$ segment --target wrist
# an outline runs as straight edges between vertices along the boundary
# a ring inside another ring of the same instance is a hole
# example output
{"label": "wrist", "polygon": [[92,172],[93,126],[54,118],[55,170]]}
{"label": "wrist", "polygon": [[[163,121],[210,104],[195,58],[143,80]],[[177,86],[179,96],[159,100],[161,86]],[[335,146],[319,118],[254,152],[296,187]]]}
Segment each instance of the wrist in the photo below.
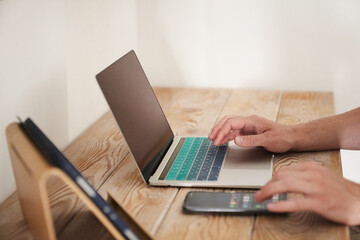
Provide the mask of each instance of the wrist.
{"label": "wrist", "polygon": [[300,125],[290,125],[292,126],[288,126],[289,132],[289,136],[290,148],[289,150],[293,151],[297,151],[301,150],[301,147],[303,131],[301,129]]}

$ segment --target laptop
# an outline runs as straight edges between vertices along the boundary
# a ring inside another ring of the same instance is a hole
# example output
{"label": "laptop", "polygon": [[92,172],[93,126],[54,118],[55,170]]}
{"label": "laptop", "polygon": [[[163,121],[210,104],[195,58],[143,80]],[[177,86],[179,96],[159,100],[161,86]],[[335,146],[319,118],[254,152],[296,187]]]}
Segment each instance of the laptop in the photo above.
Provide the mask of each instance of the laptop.
{"label": "laptop", "polygon": [[144,181],[151,185],[160,186],[203,187],[242,188],[259,188],[272,178],[273,154],[262,148],[241,148],[235,145],[233,141],[221,146],[216,146],[205,136],[193,137],[175,136],[167,120],[152,88],[134,51],[132,50],[98,74],[96,78],[101,89],[127,143]]}

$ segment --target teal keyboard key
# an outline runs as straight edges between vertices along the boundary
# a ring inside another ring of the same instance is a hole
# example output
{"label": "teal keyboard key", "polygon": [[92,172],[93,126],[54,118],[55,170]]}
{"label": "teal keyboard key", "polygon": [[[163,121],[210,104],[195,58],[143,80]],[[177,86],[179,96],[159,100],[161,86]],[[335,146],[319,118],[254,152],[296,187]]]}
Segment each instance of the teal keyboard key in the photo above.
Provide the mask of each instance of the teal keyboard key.
{"label": "teal keyboard key", "polygon": [[189,137],[191,138],[186,138],[168,173],[165,178],[165,180],[185,180],[216,181],[223,161],[227,146],[215,147],[209,139],[205,138],[199,138]]}
{"label": "teal keyboard key", "polygon": [[182,165],[185,160],[187,155],[188,155],[189,150],[195,139],[196,138],[191,137],[190,138],[186,138],[186,139],[174,162],[169,171],[165,179],[168,180],[176,180],[176,178]]}
{"label": "teal keyboard key", "polygon": [[197,156],[190,170],[187,180],[196,180],[198,175],[198,173],[202,165],[209,147],[210,143],[211,142],[206,139],[204,140],[203,140]]}
{"label": "teal keyboard key", "polygon": [[199,149],[201,143],[203,139],[201,138],[196,138],[193,143],[183,164],[176,179],[177,180],[185,180],[192,165]]}

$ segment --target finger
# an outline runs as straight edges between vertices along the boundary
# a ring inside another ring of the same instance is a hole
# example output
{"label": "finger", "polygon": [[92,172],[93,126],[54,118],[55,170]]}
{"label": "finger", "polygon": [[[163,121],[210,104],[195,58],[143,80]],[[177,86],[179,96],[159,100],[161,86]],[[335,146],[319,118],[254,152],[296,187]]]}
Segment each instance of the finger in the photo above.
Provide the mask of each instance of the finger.
{"label": "finger", "polygon": [[218,145],[223,142],[224,138],[229,135],[229,133],[233,130],[241,130],[245,125],[244,121],[238,118],[230,118],[223,124],[221,128],[218,132],[216,137],[214,140],[214,144],[217,145]]}
{"label": "finger", "polygon": [[235,144],[241,147],[249,147],[262,146],[264,147],[262,143],[262,138],[263,138],[262,134],[258,134],[260,135],[255,135],[237,136],[235,139]]}
{"label": "finger", "polygon": [[220,145],[223,144],[227,143],[228,142],[233,140],[240,134],[239,131],[235,130],[237,131],[233,131],[228,134],[230,135],[225,136],[223,140],[220,144]]}
{"label": "finger", "polygon": [[317,207],[316,207],[318,204],[316,200],[308,198],[305,198],[301,199],[297,199],[282,201],[274,203],[270,203],[267,205],[267,209],[272,212],[290,212],[309,211],[316,211]]}
{"label": "finger", "polygon": [[255,195],[256,200],[260,202],[265,200],[271,197],[276,194],[279,194],[287,192],[300,193],[307,195],[315,191],[313,190],[318,188],[316,186],[310,182],[300,179],[293,177],[295,178],[289,178],[278,180],[271,180],[262,188]]}
{"label": "finger", "polygon": [[272,179],[261,188],[261,190],[256,193],[257,200],[261,201],[275,194],[285,192],[293,192],[302,193],[308,195],[316,193],[322,190],[319,186],[321,182],[321,178],[319,181],[319,174],[313,171],[309,171],[306,166],[301,165],[315,165],[313,164],[297,164],[301,166],[292,166],[283,168],[278,171]]}
{"label": "finger", "polygon": [[230,115],[223,117],[213,128],[210,134],[209,135],[209,139],[211,140],[215,139],[219,131],[222,127],[225,122],[229,119],[234,117],[236,116]]}

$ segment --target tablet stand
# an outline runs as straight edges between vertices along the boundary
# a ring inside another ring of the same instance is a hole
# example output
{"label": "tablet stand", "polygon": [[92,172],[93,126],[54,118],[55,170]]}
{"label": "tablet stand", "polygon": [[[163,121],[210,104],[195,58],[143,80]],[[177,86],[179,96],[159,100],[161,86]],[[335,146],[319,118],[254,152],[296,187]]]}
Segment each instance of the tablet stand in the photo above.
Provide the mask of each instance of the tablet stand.
{"label": "tablet stand", "polygon": [[[6,131],[9,150],[16,182],[19,199],[24,217],[35,239],[47,239],[52,240],[56,239],[56,235],[52,218],[48,196],[46,188],[46,182],[50,177],[55,176],[61,179],[84,203],[110,233],[116,239],[124,239],[118,231],[106,217],[76,184],[63,171],[49,163],[34,144],[28,137],[22,128],[17,123],[13,123],[8,126]],[[147,233],[138,225],[116,201],[110,194],[111,203],[120,215],[138,235],[144,239],[151,239]]]}

